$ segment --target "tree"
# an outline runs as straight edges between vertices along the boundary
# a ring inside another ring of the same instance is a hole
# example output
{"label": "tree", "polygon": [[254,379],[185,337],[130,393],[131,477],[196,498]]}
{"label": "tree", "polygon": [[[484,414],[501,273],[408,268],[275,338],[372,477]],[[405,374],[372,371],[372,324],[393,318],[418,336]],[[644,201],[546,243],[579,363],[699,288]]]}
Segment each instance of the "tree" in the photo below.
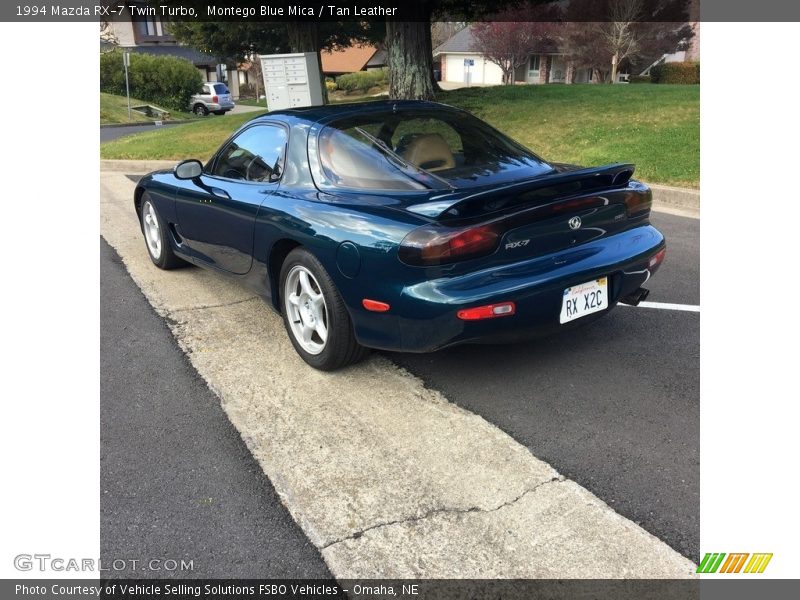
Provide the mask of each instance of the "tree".
{"label": "tree", "polygon": [[623,63],[633,66],[642,65],[647,66],[666,52],[672,52],[693,35],[691,29],[685,21],[688,2],[684,0],[571,0],[566,13],[566,24],[563,37],[564,47],[569,57],[578,67],[591,68],[602,81],[616,82],[618,70]]}
{"label": "tree", "polygon": [[400,22],[389,20],[386,24],[386,39],[387,61],[389,72],[389,98],[396,99],[433,100],[438,87],[433,77],[432,46],[429,21]]}
{"label": "tree", "polygon": [[[486,10],[478,3],[468,2],[464,0],[415,0],[403,6],[403,15],[408,21],[387,20],[385,42],[390,82],[389,96],[394,99],[411,99],[432,100],[439,88],[433,76],[433,48],[431,23],[434,19],[462,23]],[[495,0],[495,4],[503,1],[508,2],[514,0]]]}
{"label": "tree", "polygon": [[495,16],[498,20],[480,22],[473,25],[472,33],[477,43],[477,49],[481,51],[487,60],[499,66],[503,74],[503,83],[509,85],[514,83],[514,76],[517,69],[527,63],[531,54],[537,51],[551,50],[556,45],[562,26],[557,22],[561,12],[558,5],[530,7],[525,10],[508,10]]}

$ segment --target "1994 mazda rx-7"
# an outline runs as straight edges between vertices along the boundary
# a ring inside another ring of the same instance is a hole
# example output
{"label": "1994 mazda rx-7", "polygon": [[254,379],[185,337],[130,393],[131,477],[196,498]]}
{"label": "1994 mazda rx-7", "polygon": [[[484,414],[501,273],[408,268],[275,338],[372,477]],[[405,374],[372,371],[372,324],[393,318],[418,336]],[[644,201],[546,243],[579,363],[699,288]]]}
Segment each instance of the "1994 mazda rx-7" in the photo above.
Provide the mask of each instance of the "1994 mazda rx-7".
{"label": "1994 mazda rx-7", "polygon": [[651,191],[632,177],[634,165],[618,163],[592,169],[549,163],[470,114],[448,106],[428,102],[392,101],[296,109],[270,113],[246,123],[203,165],[194,159],[181,162],[172,170],[153,172],[142,179],[135,190],[135,205],[151,260],[162,270],[187,262],[234,276],[266,298],[281,313],[292,344],[305,361],[319,369],[332,370],[360,360],[369,348],[421,353],[466,342],[504,342],[569,328],[602,316],[619,302],[636,304],[648,294],[642,286],[662,262],[666,251],[663,235],[649,224]]}

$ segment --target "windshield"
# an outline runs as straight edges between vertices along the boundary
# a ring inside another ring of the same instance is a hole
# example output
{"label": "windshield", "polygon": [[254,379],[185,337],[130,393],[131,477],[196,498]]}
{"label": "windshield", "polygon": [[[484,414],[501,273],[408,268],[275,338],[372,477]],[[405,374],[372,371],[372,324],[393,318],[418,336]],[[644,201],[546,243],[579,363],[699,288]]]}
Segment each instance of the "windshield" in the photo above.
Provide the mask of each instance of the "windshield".
{"label": "windshield", "polygon": [[384,113],[375,113],[340,119],[325,127],[319,135],[319,155],[326,177],[337,185],[356,188],[405,190],[462,188],[534,177],[552,171],[552,167],[512,140],[467,113],[446,110],[404,111],[395,113],[388,110]]}

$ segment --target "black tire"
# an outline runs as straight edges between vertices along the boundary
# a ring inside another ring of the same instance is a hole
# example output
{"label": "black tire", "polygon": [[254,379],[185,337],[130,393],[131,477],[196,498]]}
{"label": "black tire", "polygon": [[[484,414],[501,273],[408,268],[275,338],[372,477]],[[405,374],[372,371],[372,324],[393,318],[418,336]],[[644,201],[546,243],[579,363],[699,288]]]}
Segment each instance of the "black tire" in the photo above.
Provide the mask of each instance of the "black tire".
{"label": "black tire", "polygon": [[[144,237],[146,249],[153,263],[161,269],[168,270],[186,266],[186,262],[174,254],[167,230],[167,225],[159,215],[151,198],[148,193],[144,192],[141,199],[140,224]],[[154,230],[148,226],[148,219],[154,219],[157,227],[158,251],[154,250],[155,238],[149,241],[148,237]],[[148,208],[152,206],[152,213]]]}
{"label": "black tire", "polygon": [[194,104],[193,111],[194,113],[199,116],[206,116],[210,113],[209,112],[208,108],[204,105],[199,103],[195,105]]}
{"label": "black tire", "polygon": [[224,115],[227,111],[223,110],[218,110],[220,111],[214,111],[215,116],[216,115],[220,115],[220,116]]}
{"label": "black tire", "polygon": [[[368,349],[358,344],[354,334],[351,319],[343,301],[328,273],[317,259],[309,252],[303,248],[295,248],[287,257],[282,266],[280,276],[280,298],[284,325],[290,340],[298,353],[310,366],[323,371],[333,371],[363,360],[369,353]],[[288,275],[297,266],[303,267],[312,274],[323,296],[327,315],[327,339],[323,350],[317,354],[306,351],[296,337],[292,328],[290,312],[287,308],[286,285]]]}

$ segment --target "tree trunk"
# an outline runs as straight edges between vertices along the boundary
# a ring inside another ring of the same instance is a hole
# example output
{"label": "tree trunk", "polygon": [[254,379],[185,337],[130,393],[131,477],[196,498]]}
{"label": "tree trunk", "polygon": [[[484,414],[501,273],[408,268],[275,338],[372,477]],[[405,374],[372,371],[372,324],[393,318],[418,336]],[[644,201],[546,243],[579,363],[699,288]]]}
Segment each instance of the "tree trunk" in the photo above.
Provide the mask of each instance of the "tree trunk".
{"label": "tree trunk", "polygon": [[324,74],[322,70],[320,39],[318,24],[313,21],[287,21],[286,25],[290,48],[292,53],[309,52],[313,52],[316,54],[323,100],[323,104],[328,104],[329,100]]}
{"label": "tree trunk", "polygon": [[433,100],[438,86],[434,80],[430,28],[430,20],[423,20],[416,22],[399,22],[387,20],[386,42],[390,84],[389,95],[390,99],[406,99]]}
{"label": "tree trunk", "polygon": [[614,53],[612,57],[611,72],[611,79],[610,83],[612,84],[616,83],[618,64],[618,53]]}

